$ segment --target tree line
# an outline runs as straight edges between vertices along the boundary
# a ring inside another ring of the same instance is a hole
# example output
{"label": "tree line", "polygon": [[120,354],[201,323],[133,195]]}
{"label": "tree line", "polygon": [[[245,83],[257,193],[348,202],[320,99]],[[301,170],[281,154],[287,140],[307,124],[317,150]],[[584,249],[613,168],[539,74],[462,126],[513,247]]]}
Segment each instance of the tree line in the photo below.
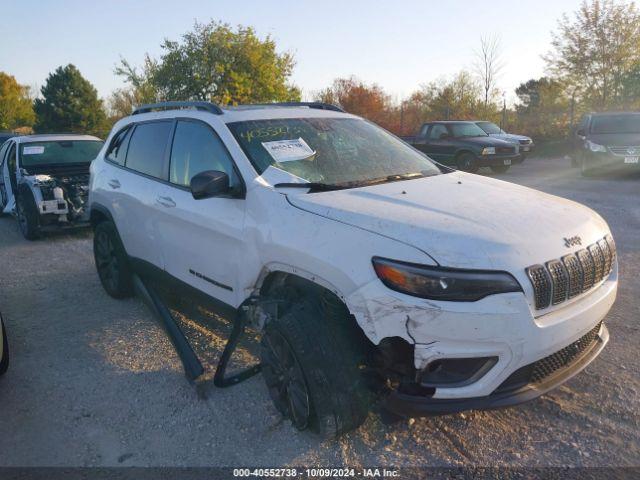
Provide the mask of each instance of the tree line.
{"label": "tree line", "polygon": [[[452,76],[422,84],[404,100],[395,99],[375,83],[369,83],[355,77],[338,78],[325,88],[312,94],[313,99],[339,105],[347,111],[367,118],[398,134],[413,133],[423,121],[441,119],[487,119],[542,140],[563,139],[582,113],[589,111],[640,109],[640,14],[634,2],[610,0],[584,0],[578,10],[559,19],[549,50],[543,57],[547,68],[547,75],[522,82],[515,91],[518,101],[507,108],[499,84],[500,75],[508,66],[502,62],[499,37],[481,37],[475,64]],[[134,105],[167,100],[207,100],[223,105],[300,100],[302,91],[290,81],[296,61],[291,53],[278,53],[276,42],[269,36],[261,39],[252,27],[236,27],[213,21],[197,24],[179,40],[164,40],[159,58],[147,55],[139,67],[122,58],[113,72],[125,81],[125,87],[116,90],[105,100],[100,99],[95,88],[73,65],[61,66],[49,75],[38,95],[7,73],[0,72],[0,130],[47,132],[86,132],[105,136],[115,120],[131,113]]]}

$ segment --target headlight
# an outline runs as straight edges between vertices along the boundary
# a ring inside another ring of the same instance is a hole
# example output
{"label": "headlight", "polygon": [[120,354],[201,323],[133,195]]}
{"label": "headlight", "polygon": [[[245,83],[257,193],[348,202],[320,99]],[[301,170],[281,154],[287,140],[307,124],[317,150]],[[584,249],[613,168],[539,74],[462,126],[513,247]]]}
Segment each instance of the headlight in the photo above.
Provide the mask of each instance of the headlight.
{"label": "headlight", "polygon": [[371,260],[377,275],[388,288],[399,292],[418,297],[436,300],[459,301],[475,301],[493,294],[522,291],[521,287],[515,278],[506,272],[492,271],[454,269],[413,264],[376,257]]}
{"label": "headlight", "polygon": [[484,147],[482,151],[482,155],[490,155],[495,154],[495,147]]}
{"label": "headlight", "polygon": [[587,140],[586,145],[587,143],[588,148],[593,152],[606,152],[607,150],[605,146],[597,144]]}

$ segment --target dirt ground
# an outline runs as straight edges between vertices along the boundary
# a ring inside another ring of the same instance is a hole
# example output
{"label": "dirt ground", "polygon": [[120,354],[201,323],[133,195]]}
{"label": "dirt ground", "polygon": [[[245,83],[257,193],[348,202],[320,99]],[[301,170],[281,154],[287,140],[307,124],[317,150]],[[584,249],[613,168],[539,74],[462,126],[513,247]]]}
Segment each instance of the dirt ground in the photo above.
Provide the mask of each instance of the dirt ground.
{"label": "dirt ground", "polygon": [[[385,424],[374,412],[360,429],[337,441],[321,441],[310,433],[298,432],[279,418],[260,376],[228,389],[216,389],[207,381],[199,394],[185,379],[180,362],[156,322],[139,300],[115,301],[105,294],[95,273],[89,232],[53,235],[32,243],[23,240],[12,217],[0,217],[0,307],[7,325],[11,351],[10,371],[0,382],[0,466],[353,466],[389,465],[402,466],[580,466],[640,466],[640,299],[640,175],[584,179],[563,159],[529,160],[498,177],[582,202],[599,212],[609,222],[618,246],[621,274],[618,299],[606,320],[611,336],[609,345],[592,365],[565,385],[532,403],[500,411],[472,412]],[[180,318],[210,374],[230,329],[227,322],[206,313],[185,310]],[[253,359],[251,343],[241,349],[238,363],[250,363]]]}

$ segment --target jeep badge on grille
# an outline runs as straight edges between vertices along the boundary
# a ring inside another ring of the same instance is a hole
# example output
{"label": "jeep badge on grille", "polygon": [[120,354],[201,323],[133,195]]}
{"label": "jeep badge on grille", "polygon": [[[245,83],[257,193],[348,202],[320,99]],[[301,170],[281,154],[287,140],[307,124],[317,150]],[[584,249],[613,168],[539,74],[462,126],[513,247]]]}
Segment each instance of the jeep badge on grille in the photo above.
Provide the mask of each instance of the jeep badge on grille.
{"label": "jeep badge on grille", "polygon": [[573,246],[577,246],[582,244],[581,237],[577,235],[572,237],[567,238],[563,238],[566,247],[569,248]]}

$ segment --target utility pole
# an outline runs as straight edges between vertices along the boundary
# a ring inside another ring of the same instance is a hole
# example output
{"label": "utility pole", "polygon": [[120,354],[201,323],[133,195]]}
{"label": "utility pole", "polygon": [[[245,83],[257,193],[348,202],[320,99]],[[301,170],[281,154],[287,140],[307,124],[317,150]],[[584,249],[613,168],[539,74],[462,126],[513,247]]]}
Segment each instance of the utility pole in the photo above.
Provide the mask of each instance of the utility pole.
{"label": "utility pole", "polygon": [[574,89],[572,93],[571,101],[570,106],[570,132],[572,132],[574,128],[574,124],[575,106],[575,100],[576,90]]}
{"label": "utility pole", "polygon": [[506,125],[506,99],[504,91],[503,93],[503,105],[501,123],[500,128],[503,129]]}

